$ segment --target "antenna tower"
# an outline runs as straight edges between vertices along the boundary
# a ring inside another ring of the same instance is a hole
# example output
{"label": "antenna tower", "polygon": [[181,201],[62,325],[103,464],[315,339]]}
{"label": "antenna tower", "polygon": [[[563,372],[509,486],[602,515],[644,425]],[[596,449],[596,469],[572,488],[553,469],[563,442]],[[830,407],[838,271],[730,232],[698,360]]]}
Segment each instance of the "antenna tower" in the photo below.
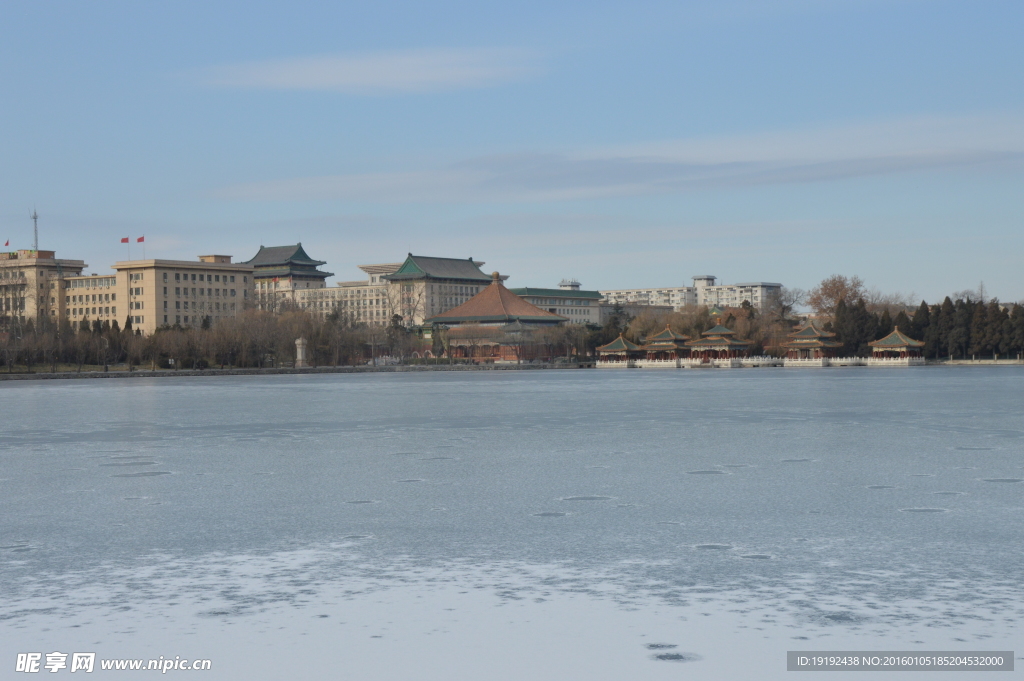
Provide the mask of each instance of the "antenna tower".
{"label": "antenna tower", "polygon": [[33,242],[34,250],[38,253],[38,215],[35,209],[33,209],[33,214],[29,217],[33,220],[34,226],[34,238]]}

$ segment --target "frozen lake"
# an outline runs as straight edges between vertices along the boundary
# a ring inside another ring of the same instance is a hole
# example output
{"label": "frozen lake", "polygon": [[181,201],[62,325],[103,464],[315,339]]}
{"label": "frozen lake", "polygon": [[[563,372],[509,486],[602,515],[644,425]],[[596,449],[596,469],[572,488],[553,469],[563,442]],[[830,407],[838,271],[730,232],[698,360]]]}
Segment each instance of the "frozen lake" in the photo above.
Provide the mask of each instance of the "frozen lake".
{"label": "frozen lake", "polygon": [[18,652],[97,652],[97,658],[209,658],[208,679],[358,678],[363,679],[780,679],[786,677],[786,650],[1015,650],[1024,656],[1024,371],[1013,367],[901,369],[485,372],[9,382],[0,385],[0,678],[12,677]]}

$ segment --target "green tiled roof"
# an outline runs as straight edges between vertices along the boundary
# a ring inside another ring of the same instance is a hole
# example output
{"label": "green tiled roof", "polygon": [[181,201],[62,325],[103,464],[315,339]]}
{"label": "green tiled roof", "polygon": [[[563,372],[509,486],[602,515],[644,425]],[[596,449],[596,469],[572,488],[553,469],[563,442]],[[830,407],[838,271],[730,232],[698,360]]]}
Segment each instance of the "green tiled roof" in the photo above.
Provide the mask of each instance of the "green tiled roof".
{"label": "green tiled roof", "polygon": [[509,290],[521,297],[531,296],[585,299],[598,300],[602,298],[600,292],[596,291],[554,289],[523,287],[525,288],[514,288]]}
{"label": "green tiled roof", "polygon": [[477,282],[490,282],[492,277],[483,273],[479,267],[482,263],[474,262],[472,258],[464,259],[441,258],[421,256],[416,256],[410,253],[399,269],[392,274],[383,276],[385,279],[395,281],[429,278],[440,279],[453,279]]}
{"label": "green tiled roof", "polygon": [[682,341],[689,340],[689,337],[682,334],[678,334],[674,332],[667,326],[666,329],[652,336],[650,336],[646,339],[648,343],[666,341]]}
{"label": "green tiled roof", "polygon": [[729,346],[730,347],[741,347],[745,348],[750,345],[750,341],[738,340],[728,337],[722,336],[712,336],[686,342],[686,346],[692,348]]}
{"label": "green tiled roof", "polygon": [[292,276],[302,276],[325,279],[334,274],[315,269],[326,262],[310,259],[300,244],[274,247],[261,246],[257,254],[244,264],[251,264],[254,268],[254,277],[261,279],[275,277],[280,278]]}
{"label": "green tiled roof", "polygon": [[717,325],[710,330],[703,332],[703,336],[726,336],[735,335],[735,332],[721,325]]}
{"label": "green tiled roof", "polygon": [[824,331],[811,324],[807,324],[799,329],[795,332],[787,335],[791,338],[797,339],[810,338],[830,338],[835,336],[837,334]]}
{"label": "green tiled roof", "polygon": [[600,352],[605,352],[609,353],[614,352],[633,352],[642,350],[639,346],[627,340],[620,334],[618,338],[609,343],[596,349]]}
{"label": "green tiled roof", "polygon": [[897,327],[893,332],[880,340],[869,342],[868,345],[872,347],[881,348],[918,347],[923,347],[925,343],[910,338],[902,333]]}

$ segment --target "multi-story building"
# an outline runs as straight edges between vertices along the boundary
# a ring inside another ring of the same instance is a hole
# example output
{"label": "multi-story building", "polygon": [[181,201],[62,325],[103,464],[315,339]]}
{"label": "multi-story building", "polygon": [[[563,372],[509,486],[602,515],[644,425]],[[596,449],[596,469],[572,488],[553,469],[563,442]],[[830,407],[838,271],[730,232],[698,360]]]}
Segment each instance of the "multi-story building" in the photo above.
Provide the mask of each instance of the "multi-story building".
{"label": "multi-story building", "polygon": [[366,280],[342,282],[335,286],[296,292],[296,300],[300,308],[325,316],[336,309],[352,321],[373,324],[388,324],[395,315],[399,315],[406,326],[420,326],[426,318],[454,308],[470,299],[492,281],[480,269],[484,262],[479,261],[409,255],[404,262],[359,266],[369,276]]}
{"label": "multi-story building", "polygon": [[601,291],[607,303],[623,305],[629,303],[652,305],[668,305],[677,310],[689,305],[695,305],[727,307],[739,307],[745,300],[755,307],[761,308],[775,295],[779,293],[782,287],[780,283],[762,282],[743,283],[731,285],[716,285],[716,277],[711,275],[698,275],[693,277],[694,286]]}
{"label": "multi-story building", "polygon": [[301,298],[298,293],[314,289],[322,289],[326,287],[326,280],[334,274],[317,269],[326,262],[312,259],[306,253],[300,243],[294,245],[271,247],[260,246],[258,253],[251,259],[245,263],[254,269],[253,275],[255,282],[255,303],[260,309],[278,311],[283,306],[290,304],[298,305]]}
{"label": "multi-story building", "polygon": [[557,289],[527,287],[508,289],[513,293],[530,303],[547,311],[567,318],[570,323],[580,323],[601,324],[600,304],[602,297],[600,291],[581,290],[580,282],[574,279],[562,281]]}
{"label": "multi-story building", "polygon": [[[159,327],[168,325],[199,326],[206,317],[212,322],[235,316],[252,303],[254,296],[253,266],[246,263],[232,263],[229,255],[204,255],[196,261],[156,260],[120,261],[113,266],[116,272],[116,286],[111,292],[111,309],[117,302],[117,310],[126,322],[130,316],[133,329],[141,330],[146,335],[152,333]],[[86,312],[67,316],[73,321],[84,319]],[[72,310],[92,310],[91,300],[88,308],[78,308],[76,304],[68,303]]]}
{"label": "multi-story building", "polygon": [[295,293],[297,303],[300,308],[323,317],[335,311],[345,315],[352,323],[387,324],[394,313],[388,284],[382,277],[397,271],[403,263],[388,263],[358,266],[369,276],[364,280],[339,282],[338,285],[316,289],[300,290]]}
{"label": "multi-story building", "polygon": [[55,320],[65,316],[65,309],[63,292],[67,279],[81,274],[86,265],[83,261],[56,259],[54,251],[32,250],[24,249],[13,252],[0,253],[0,320],[15,319],[22,321],[47,317]]}
{"label": "multi-story building", "polygon": [[91,324],[95,320],[111,323],[118,320],[117,305],[117,279],[116,275],[99,275],[66,277],[63,293],[64,317],[78,328],[83,321]]}
{"label": "multi-story building", "polygon": [[[396,313],[401,315],[406,325],[422,325],[425,319],[439,315],[464,303],[491,284],[493,277],[483,273],[480,267],[486,263],[471,258],[459,259],[418,256],[409,253],[406,259],[395,273],[382,276],[388,282],[389,302]],[[500,277],[503,281],[508,277]]]}

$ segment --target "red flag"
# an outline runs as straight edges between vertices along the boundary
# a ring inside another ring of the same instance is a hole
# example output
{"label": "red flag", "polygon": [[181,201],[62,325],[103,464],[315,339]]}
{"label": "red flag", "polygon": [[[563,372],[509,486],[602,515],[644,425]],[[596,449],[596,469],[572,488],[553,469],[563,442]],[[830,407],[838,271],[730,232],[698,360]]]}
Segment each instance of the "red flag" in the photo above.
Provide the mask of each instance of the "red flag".
{"label": "red flag", "polygon": [[129,238],[127,237],[125,237],[121,239],[121,243],[129,243]]}
{"label": "red flag", "polygon": [[5,247],[9,246],[9,241],[8,239],[5,243]]}
{"label": "red flag", "polygon": [[143,236],[137,238],[137,242],[141,243],[144,242],[145,237]]}

